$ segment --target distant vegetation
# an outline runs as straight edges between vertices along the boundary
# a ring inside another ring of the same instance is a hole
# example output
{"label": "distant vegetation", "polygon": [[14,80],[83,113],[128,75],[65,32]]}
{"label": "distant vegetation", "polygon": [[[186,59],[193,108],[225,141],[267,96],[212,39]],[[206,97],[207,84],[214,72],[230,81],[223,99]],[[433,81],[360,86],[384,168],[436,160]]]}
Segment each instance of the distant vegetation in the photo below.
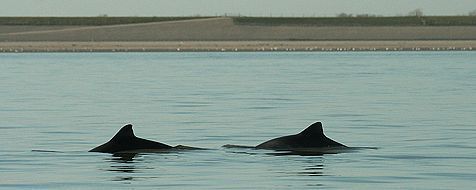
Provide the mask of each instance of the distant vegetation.
{"label": "distant vegetation", "polygon": [[0,17],[0,25],[51,25],[78,25],[93,26],[110,25],[121,24],[144,23],[152,22],[171,21],[182,20],[204,18],[208,17],[115,17],[99,16],[97,17]]}
{"label": "distant vegetation", "polygon": [[248,25],[257,25],[280,26],[476,26],[476,16],[411,16],[389,17],[362,16],[354,17],[346,17],[340,16],[342,17],[234,17],[233,19],[235,24]]}

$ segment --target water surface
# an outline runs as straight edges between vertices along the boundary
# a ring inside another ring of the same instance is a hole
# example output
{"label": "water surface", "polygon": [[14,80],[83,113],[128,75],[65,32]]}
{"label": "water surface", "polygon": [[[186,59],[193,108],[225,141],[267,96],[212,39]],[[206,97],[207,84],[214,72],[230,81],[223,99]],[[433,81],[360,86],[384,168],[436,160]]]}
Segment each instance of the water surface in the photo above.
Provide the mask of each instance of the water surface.
{"label": "water surface", "polygon": [[[140,189],[162,188],[173,189],[410,189],[467,189],[475,186],[476,146],[474,142],[476,135],[476,52],[409,52],[283,53],[264,52],[260,53],[96,53],[0,54],[0,189],[95,189],[99,188]],[[315,121],[322,121],[326,135],[348,146],[370,146],[380,148],[347,153],[318,156],[277,156],[271,151],[221,148],[225,144],[256,145],[271,138],[297,133]],[[137,136],[163,142],[172,145],[182,144],[210,149],[192,151],[143,154],[130,158],[86,151],[110,139],[119,128],[128,122],[133,124]]]}

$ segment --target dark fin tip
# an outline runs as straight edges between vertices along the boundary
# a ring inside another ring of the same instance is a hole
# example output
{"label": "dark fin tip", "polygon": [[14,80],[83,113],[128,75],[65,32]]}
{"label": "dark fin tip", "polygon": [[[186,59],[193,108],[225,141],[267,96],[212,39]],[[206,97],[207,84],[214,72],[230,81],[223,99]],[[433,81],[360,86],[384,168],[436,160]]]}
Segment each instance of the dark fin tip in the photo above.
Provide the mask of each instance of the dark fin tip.
{"label": "dark fin tip", "polygon": [[306,129],[301,132],[301,134],[323,134],[323,132],[322,123],[320,122],[316,122],[314,123],[306,128]]}
{"label": "dark fin tip", "polygon": [[130,124],[126,124],[128,125],[123,126],[116,134],[113,138],[132,137],[135,137],[132,127],[134,125]]}

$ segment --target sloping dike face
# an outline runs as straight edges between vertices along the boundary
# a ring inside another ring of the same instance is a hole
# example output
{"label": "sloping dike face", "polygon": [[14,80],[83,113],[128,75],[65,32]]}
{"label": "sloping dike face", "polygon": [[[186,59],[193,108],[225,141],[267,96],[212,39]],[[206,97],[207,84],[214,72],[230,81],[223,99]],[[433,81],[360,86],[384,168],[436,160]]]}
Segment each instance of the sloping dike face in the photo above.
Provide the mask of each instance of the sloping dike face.
{"label": "sloping dike face", "polygon": [[260,41],[286,41],[291,40],[295,41],[318,40],[476,40],[476,26],[346,26],[286,25],[245,24],[234,22],[233,18],[223,17],[218,17],[214,18],[209,18],[173,21],[167,21],[146,23],[97,26],[21,26],[28,29],[20,32],[16,31],[10,27],[0,25],[0,31],[4,28],[5,32],[0,32],[0,40],[12,42],[19,41],[74,41],[78,42],[105,41]]}

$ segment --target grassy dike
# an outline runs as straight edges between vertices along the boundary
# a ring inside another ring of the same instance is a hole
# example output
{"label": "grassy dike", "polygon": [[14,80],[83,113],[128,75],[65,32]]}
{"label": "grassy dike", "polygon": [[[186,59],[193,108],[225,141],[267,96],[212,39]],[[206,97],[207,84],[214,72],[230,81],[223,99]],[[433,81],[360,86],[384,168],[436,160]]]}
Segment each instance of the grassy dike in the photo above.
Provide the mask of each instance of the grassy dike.
{"label": "grassy dike", "polygon": [[237,17],[233,18],[236,24],[249,25],[286,26],[476,26],[476,16],[424,16],[420,17],[410,16],[405,16],[403,17]]}
{"label": "grassy dike", "polygon": [[126,24],[145,23],[156,22],[171,21],[188,20],[195,19],[212,18],[210,17],[0,17],[0,25],[17,26],[26,26],[24,25],[33,26],[100,26],[111,25]]}
{"label": "grassy dike", "polygon": [[476,50],[476,17],[464,16],[425,16],[423,17],[321,17],[317,18],[265,17],[0,17],[0,52],[136,52],[153,52],[238,51],[472,51]]}
{"label": "grassy dike", "polygon": [[[246,25],[277,26],[476,26],[476,16],[424,16],[420,17],[410,16],[402,16],[398,17],[232,17],[235,24]],[[98,26],[122,24],[144,23],[168,21],[173,21],[210,18],[213,17],[0,17],[0,25],[19,25],[42,26],[60,26],[64,25],[71,26]]]}

